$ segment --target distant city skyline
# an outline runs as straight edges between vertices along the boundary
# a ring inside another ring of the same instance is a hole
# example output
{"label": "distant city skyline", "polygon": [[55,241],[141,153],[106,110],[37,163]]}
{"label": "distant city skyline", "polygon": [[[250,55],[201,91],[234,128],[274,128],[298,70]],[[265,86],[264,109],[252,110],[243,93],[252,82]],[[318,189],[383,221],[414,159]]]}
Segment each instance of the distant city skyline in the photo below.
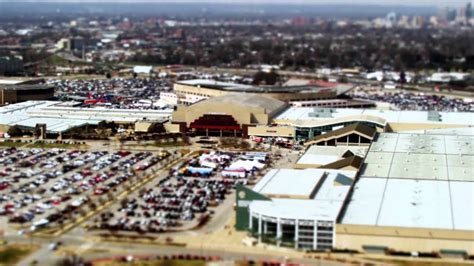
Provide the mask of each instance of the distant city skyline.
{"label": "distant city skyline", "polygon": [[292,1],[284,0],[206,0],[202,1],[196,0],[138,0],[134,1],[130,0],[22,0],[18,1],[8,0],[0,0],[0,2],[35,2],[39,3],[43,2],[56,3],[79,2],[85,2],[96,3],[100,2],[107,3],[133,3],[142,2],[159,3],[198,3],[202,2],[207,3],[214,3],[227,4],[236,3],[243,4],[241,3],[256,4],[343,4],[366,5],[394,5],[417,6],[429,6],[444,7],[448,6],[457,7],[465,5],[468,3],[473,3],[473,1],[459,0],[381,0],[308,0],[296,0]]}

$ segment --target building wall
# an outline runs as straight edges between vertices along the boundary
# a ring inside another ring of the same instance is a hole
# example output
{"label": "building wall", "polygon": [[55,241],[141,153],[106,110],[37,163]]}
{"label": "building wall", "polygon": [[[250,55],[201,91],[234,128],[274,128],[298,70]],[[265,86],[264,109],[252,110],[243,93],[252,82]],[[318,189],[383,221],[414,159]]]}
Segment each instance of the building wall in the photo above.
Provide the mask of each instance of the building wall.
{"label": "building wall", "polygon": [[23,60],[19,58],[12,56],[10,57],[0,57],[0,75],[11,74],[16,74],[16,73],[24,71],[23,62]]}
{"label": "building wall", "polygon": [[250,216],[248,207],[251,201],[256,200],[270,200],[270,199],[261,194],[258,193],[240,184],[236,186],[236,221],[235,226],[236,230],[248,230],[249,226],[249,216]]}
{"label": "building wall", "polygon": [[0,104],[12,103],[16,103],[18,101],[16,91],[12,90],[8,90],[0,89]]}
{"label": "building wall", "polygon": [[0,132],[3,132],[4,133],[9,131],[10,130],[10,126],[6,125],[0,125]]}
{"label": "building wall", "polygon": [[452,230],[431,229],[421,228],[387,227],[368,225],[357,225],[337,224],[336,229],[336,247],[342,249],[347,249],[362,250],[364,245],[382,245],[395,250],[411,252],[411,251],[426,252],[440,251],[442,249],[464,250],[471,254],[474,254],[474,231]]}
{"label": "building wall", "polygon": [[302,220],[286,218],[265,216],[259,213],[250,212],[249,221],[249,225],[248,229],[253,236],[257,237],[259,242],[274,244],[278,246],[293,247],[297,249],[312,250],[324,250],[333,249],[335,242],[335,234],[334,221],[324,220]]}
{"label": "building wall", "polygon": [[290,126],[279,126],[275,127],[265,126],[255,126],[257,127],[253,127],[249,128],[248,133],[249,136],[271,137],[284,137],[293,138],[294,136],[294,128]]}
{"label": "building wall", "polygon": [[[413,123],[389,123],[387,126],[388,131],[397,132],[409,131],[416,130],[437,129],[450,128],[460,128],[469,127],[465,124],[451,124],[431,123],[433,124],[427,123],[419,123],[421,124]],[[469,121],[465,121],[463,122],[467,122]],[[462,122],[464,121],[459,121]]]}
{"label": "building wall", "polygon": [[180,94],[187,94],[205,97],[214,97],[223,95],[227,93],[226,91],[221,91],[219,90],[202,88],[195,86],[186,85],[175,83],[173,86],[175,93],[179,95]]}
{"label": "building wall", "polygon": [[296,169],[305,169],[318,168],[322,166],[321,164],[294,164],[293,168]]}
{"label": "building wall", "polygon": [[168,123],[164,124],[164,125],[166,132],[173,133],[180,133],[181,131],[181,125],[179,124],[175,124]]}
{"label": "building wall", "polygon": [[[326,91],[315,92],[305,93],[266,93],[268,92],[261,93],[262,95],[274,98],[285,102],[294,101],[306,101],[324,99],[328,99],[333,98],[337,96],[336,90],[328,90]],[[230,93],[234,93],[239,91],[228,91],[216,89],[205,88],[194,86],[175,83],[174,88],[175,93],[180,94],[187,94],[204,97],[214,97],[224,95]]]}
{"label": "building wall", "polygon": [[45,91],[46,92],[35,94],[23,95],[17,94],[17,102],[27,101],[32,100],[45,100],[50,99],[54,97],[54,90],[53,92]]}
{"label": "building wall", "polygon": [[241,125],[246,124],[269,124],[269,115],[264,112],[266,111],[262,108],[257,108],[245,107],[237,105],[230,105],[223,103],[209,103],[204,105],[198,104],[187,107],[183,106],[179,106],[177,111],[173,112],[173,121],[180,122],[186,122],[187,126],[194,121],[205,114],[221,114],[232,115],[235,120]]}
{"label": "building wall", "polygon": [[37,89],[33,88],[30,90],[22,90],[8,89],[4,89],[0,88],[0,104],[14,103],[31,100],[42,100],[51,99],[54,95],[54,87],[46,89]]}
{"label": "building wall", "polygon": [[149,132],[153,125],[153,123],[151,122],[146,122],[143,121],[135,123],[134,127],[134,131],[137,132]]}

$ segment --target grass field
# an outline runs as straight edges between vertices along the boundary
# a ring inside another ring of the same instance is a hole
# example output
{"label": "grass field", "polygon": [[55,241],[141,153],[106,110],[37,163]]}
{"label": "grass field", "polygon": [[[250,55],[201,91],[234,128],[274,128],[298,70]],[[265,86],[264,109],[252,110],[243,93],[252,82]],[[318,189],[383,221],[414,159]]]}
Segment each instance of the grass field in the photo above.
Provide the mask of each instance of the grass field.
{"label": "grass field", "polygon": [[123,265],[136,266],[206,266],[206,261],[202,260],[192,260],[194,261],[188,260],[149,260],[151,261],[147,261],[125,262],[116,262],[118,261],[104,262],[95,263],[92,265],[97,266],[110,266],[115,265],[119,266]]}
{"label": "grass field", "polygon": [[33,251],[37,249],[37,247],[33,246],[23,246],[12,245],[8,246],[0,247],[0,265],[14,265],[17,263],[29,254],[33,252]]}
{"label": "grass field", "polygon": [[[109,266],[116,265],[121,266],[121,265],[144,266],[199,266],[216,265],[220,265],[219,261],[207,262],[203,260],[151,260],[149,261],[138,261],[130,263],[131,262],[115,262],[117,261],[109,262],[102,262],[94,263],[93,266]],[[235,262],[234,265],[239,266],[248,265],[247,263],[241,262]],[[222,265],[233,265],[226,262],[222,262]],[[261,266],[261,263],[251,264],[257,266]]]}
{"label": "grass field", "polygon": [[55,65],[68,66],[72,65],[77,66],[91,65],[91,63],[90,62],[82,61],[70,61],[58,55],[52,55],[50,59],[53,64]]}
{"label": "grass field", "polygon": [[29,144],[26,146],[24,147],[31,148],[46,148],[44,149],[53,148],[72,149],[87,148],[87,145],[70,144],[64,143],[31,143],[33,144]]}
{"label": "grass field", "polygon": [[124,144],[121,146],[128,147],[132,147],[130,146],[137,147],[135,146],[142,147],[182,147],[189,146],[191,145],[183,142],[164,142],[162,143],[155,143],[137,144]]}
{"label": "grass field", "polygon": [[28,143],[18,142],[0,142],[0,147],[21,147],[26,145]]}
{"label": "grass field", "polygon": [[159,147],[176,147],[189,146],[189,144],[182,142],[165,142],[163,143],[157,143],[149,144],[150,146]]}
{"label": "grass field", "polygon": [[382,263],[387,264],[405,266],[442,266],[446,265],[459,266],[464,266],[473,265],[472,262],[460,260],[457,262],[441,260],[437,261],[428,261],[416,260],[410,261],[409,257],[408,259],[396,259],[398,260],[390,259],[371,259],[374,261],[378,261]]}

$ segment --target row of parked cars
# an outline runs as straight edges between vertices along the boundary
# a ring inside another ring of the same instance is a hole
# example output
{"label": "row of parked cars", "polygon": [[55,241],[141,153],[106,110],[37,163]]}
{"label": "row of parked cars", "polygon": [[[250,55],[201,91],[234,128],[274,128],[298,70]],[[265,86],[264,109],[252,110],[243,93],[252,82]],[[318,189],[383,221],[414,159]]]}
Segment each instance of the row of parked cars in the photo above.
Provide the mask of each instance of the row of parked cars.
{"label": "row of parked cars", "polygon": [[[229,178],[219,174],[235,161],[242,159],[245,154],[213,152],[199,155],[183,162],[172,169],[166,177],[141,189],[133,198],[123,201],[112,209],[105,212],[95,219],[89,228],[96,230],[125,231],[140,233],[146,232],[151,233],[167,232],[187,229],[198,224],[202,218],[215,212],[211,209],[221,204],[233,190],[237,184],[246,184],[247,178],[231,177]],[[190,167],[212,169],[211,173],[207,175],[188,175],[182,170]],[[266,156],[259,155],[262,160],[266,160]]]}
{"label": "row of parked cars", "polygon": [[191,179],[177,178],[173,176],[169,176],[159,182],[156,187],[148,188],[141,190],[138,197],[122,202],[115,210],[105,212],[97,219],[92,227],[93,229],[114,230],[141,232],[163,232],[176,229],[184,224],[182,223],[191,222],[197,215],[207,213],[210,207],[216,206],[223,201],[237,183],[243,183],[243,180],[229,179],[224,180],[208,179]]}
{"label": "row of parked cars", "polygon": [[[8,164],[0,171],[0,220],[4,215],[12,223],[30,223],[33,230],[54,223],[61,224],[73,216],[80,214],[80,210],[86,205],[99,205],[94,199],[106,193],[110,194],[110,198],[120,190],[120,185],[127,181],[131,176],[145,174],[141,172],[155,165],[170,154],[164,153],[154,154],[150,152],[140,152],[118,151],[114,152],[55,149],[24,149],[8,148],[0,151],[0,164]],[[147,168],[139,167],[147,164]]]}

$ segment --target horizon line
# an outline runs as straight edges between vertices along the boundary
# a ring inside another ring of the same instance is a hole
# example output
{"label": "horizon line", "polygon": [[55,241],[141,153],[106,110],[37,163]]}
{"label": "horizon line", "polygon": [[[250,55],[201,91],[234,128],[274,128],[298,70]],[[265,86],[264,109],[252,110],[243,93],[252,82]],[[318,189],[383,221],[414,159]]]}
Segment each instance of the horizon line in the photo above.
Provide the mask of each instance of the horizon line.
{"label": "horizon line", "polygon": [[447,5],[441,5],[433,3],[415,3],[411,4],[407,3],[390,3],[386,4],[376,3],[353,2],[339,3],[332,3],[328,0],[324,0],[324,2],[315,3],[302,0],[291,1],[289,2],[266,0],[258,0],[254,1],[240,0],[233,1],[225,0],[205,0],[201,1],[185,0],[111,0],[0,0],[0,3],[55,3],[59,4],[82,3],[107,4],[133,4],[137,3],[160,4],[166,3],[167,4],[224,4],[229,5],[238,4],[257,5],[261,4],[276,5],[299,5],[306,6],[311,5],[316,6],[320,5],[337,6],[373,6],[382,7],[386,6],[409,7],[441,8],[446,7],[455,7],[463,4]]}

